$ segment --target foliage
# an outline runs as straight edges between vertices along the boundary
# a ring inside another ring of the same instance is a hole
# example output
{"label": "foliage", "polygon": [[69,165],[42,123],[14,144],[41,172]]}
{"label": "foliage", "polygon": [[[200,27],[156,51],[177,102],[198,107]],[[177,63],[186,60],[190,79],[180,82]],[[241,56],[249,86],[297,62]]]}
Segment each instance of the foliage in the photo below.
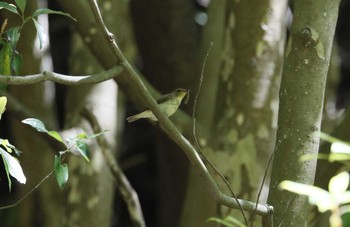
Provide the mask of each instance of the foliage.
{"label": "foliage", "polygon": [[231,227],[245,227],[247,226],[235,218],[231,216],[228,216],[224,218],[223,219],[214,217],[209,218],[208,221],[216,222],[224,226]]}
{"label": "foliage", "polygon": [[[16,5],[5,2],[0,2],[0,9],[4,9],[16,15],[20,18],[21,22],[20,26],[12,27],[7,29],[7,17],[1,25],[0,30],[0,75],[9,75],[13,74],[18,75],[20,71],[22,63],[22,57],[16,50],[17,44],[20,38],[20,35],[24,25],[31,21],[32,21],[35,27],[37,34],[39,38],[39,45],[41,49],[46,39],[46,36],[43,28],[36,18],[37,16],[45,14],[57,14],[69,17],[74,20],[76,20],[68,14],[60,11],[56,11],[45,8],[40,8],[34,11],[32,15],[27,16],[25,15],[26,5],[26,0],[15,0]],[[4,89],[6,86],[1,83],[0,88]]]}
{"label": "foliage", "polygon": [[[348,205],[350,202],[350,191],[347,191],[350,180],[348,171],[344,171],[331,178],[328,186],[329,192],[323,189],[315,186],[303,184],[286,180],[279,183],[279,188],[285,190],[302,195],[306,195],[309,199],[309,203],[318,207],[319,212],[331,211],[330,223],[332,227],[335,226],[341,226],[342,220],[342,215],[346,216],[350,214],[350,206]],[[332,162],[337,161],[343,162],[347,166],[350,159],[350,143],[345,141],[340,140],[324,133],[320,133],[320,137],[324,140],[331,143],[330,154],[307,155],[303,155],[300,159],[300,161],[306,161],[313,158],[326,159]]]}
{"label": "foliage", "polygon": [[39,132],[45,133],[64,145],[67,149],[63,151],[60,151],[58,155],[55,155],[54,162],[54,169],[57,182],[60,188],[63,189],[69,178],[68,168],[67,164],[62,162],[63,156],[68,153],[71,153],[82,156],[85,160],[89,162],[89,150],[87,145],[86,140],[92,139],[105,133],[105,131],[96,134],[90,135],[83,133],[78,135],[73,138],[67,138],[65,142],[57,131],[50,130],[52,131],[47,130],[43,122],[37,119],[33,118],[28,118],[24,120],[23,119],[22,123],[29,125],[34,128]]}
{"label": "foliage", "polygon": [[[18,160],[10,154],[14,151],[15,154],[18,155],[20,154],[19,150],[18,150],[6,139],[0,139],[0,154],[3,160],[6,174],[7,175],[8,183],[9,190],[11,191],[12,182],[10,176],[10,175],[18,180],[20,183],[25,184],[26,182],[26,178],[20,165]],[[0,119],[6,108],[7,98],[5,97],[0,97]]]}

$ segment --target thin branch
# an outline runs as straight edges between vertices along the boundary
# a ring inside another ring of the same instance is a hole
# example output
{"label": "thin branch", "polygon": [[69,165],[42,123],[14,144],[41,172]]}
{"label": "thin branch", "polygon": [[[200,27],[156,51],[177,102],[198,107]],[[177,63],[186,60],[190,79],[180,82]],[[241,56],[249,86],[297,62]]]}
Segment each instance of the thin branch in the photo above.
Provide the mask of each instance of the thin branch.
{"label": "thin branch", "polygon": [[54,173],[54,170],[53,170],[47,175],[36,185],[23,196],[20,199],[13,203],[12,204],[0,207],[0,211],[1,210],[12,208],[18,205],[19,204],[25,199],[32,193],[45,181]]}
{"label": "thin branch", "polygon": [[[130,216],[134,225],[138,227],[144,227],[145,223],[140,203],[137,194],[116,161],[115,162],[115,158],[110,151],[110,147],[103,134],[102,136],[95,137],[98,143],[105,160],[117,183],[117,187],[124,201],[127,205]],[[89,122],[95,134],[96,133],[100,133],[102,130],[95,116],[88,110],[84,108],[81,113],[84,118]]]}
{"label": "thin branch", "polygon": [[146,87],[134,69],[133,69],[124,56],[118,46],[112,43],[115,43],[114,38],[108,31],[104,25],[98,6],[95,0],[88,0],[96,18],[99,31],[109,40],[113,39],[111,43],[115,50],[113,50],[117,55],[129,76],[130,80],[138,91],[140,95],[142,95],[149,108],[158,120],[164,130],[171,139],[184,151],[191,163],[202,179],[213,200],[230,208],[239,209],[240,204],[243,210],[251,212],[257,207],[256,213],[263,216],[270,215],[273,211],[269,205],[256,204],[252,202],[238,199],[238,201],[220,191],[216,183],[211,176],[196,150],[192,145],[180,132],[174,124],[170,121],[168,117],[163,114],[157,103],[148,91]]}
{"label": "thin branch", "polygon": [[61,74],[53,72],[49,72],[45,71],[40,74],[29,75],[25,76],[10,76],[0,75],[0,83],[3,83],[11,85],[27,85],[39,83],[45,81],[52,81],[60,84],[69,85],[97,84],[111,79],[116,77],[123,71],[123,67],[117,65],[110,69],[97,74],[81,76],[74,76]]}
{"label": "thin branch", "polygon": [[204,76],[204,72],[208,56],[213,45],[213,42],[211,42],[206,54],[204,61],[202,66],[200,79],[199,83],[194,102],[192,115],[193,123],[193,127],[192,131],[196,147],[203,160],[214,170],[223,181],[230,192],[232,196],[236,201],[239,206],[239,209],[245,222],[246,226],[248,226],[248,222],[245,214],[239,202],[237,197],[233,191],[231,187],[229,182],[226,179],[220,172],[207,158],[203,153],[201,150],[200,145],[197,139],[196,132],[196,108],[199,95],[202,85]]}

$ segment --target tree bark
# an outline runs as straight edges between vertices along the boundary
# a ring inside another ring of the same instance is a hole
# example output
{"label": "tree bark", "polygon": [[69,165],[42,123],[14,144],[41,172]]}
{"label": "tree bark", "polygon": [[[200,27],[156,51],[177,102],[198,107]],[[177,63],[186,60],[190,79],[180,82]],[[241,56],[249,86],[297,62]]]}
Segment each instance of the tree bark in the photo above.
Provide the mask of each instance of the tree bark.
{"label": "tree bark", "polygon": [[[198,131],[198,139],[202,146],[203,153],[229,181],[234,193],[241,199],[256,200],[257,193],[262,183],[262,179],[268,158],[273,148],[276,128],[278,93],[284,51],[285,29],[284,17],[287,7],[287,1],[242,1],[238,2],[230,1],[215,1],[210,4],[208,15],[209,20],[204,32],[204,38],[202,46],[204,54],[208,49],[209,43],[213,41],[213,46],[209,55],[206,67],[204,71],[203,87],[199,96],[199,102],[197,115],[199,123],[203,125],[209,136],[205,137],[202,132]],[[190,175],[185,204],[183,210],[182,226],[212,226],[204,221],[209,217],[223,215],[230,213],[224,208],[219,206],[208,198],[207,192],[201,190],[201,182],[194,173]],[[213,175],[223,191],[230,193],[217,174],[213,171]],[[235,217],[241,218],[241,213],[234,213]],[[253,4],[256,10],[251,14]]]}
{"label": "tree bark", "polygon": [[278,184],[284,180],[289,180],[307,184],[313,184],[316,167],[316,159],[305,162],[299,162],[300,156],[304,154],[317,154],[319,146],[319,136],[317,135],[320,131],[325,86],[338,11],[339,1],[329,0],[308,1],[296,0],[294,4],[294,17],[286,52],[286,58],[283,70],[280,92],[280,103],[277,138],[272,169],[272,176],[268,201],[275,209],[274,223],[275,227],[281,224],[288,226],[306,226],[308,214],[308,202],[306,197],[278,190]]}

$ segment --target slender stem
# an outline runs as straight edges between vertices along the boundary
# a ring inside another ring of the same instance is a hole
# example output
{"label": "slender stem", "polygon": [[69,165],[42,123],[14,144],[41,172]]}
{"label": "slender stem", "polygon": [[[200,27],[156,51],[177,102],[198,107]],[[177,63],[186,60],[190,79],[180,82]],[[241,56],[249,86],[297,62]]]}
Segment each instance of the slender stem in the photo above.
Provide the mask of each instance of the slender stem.
{"label": "slender stem", "polygon": [[[140,227],[144,227],[145,223],[140,203],[137,194],[118,164],[115,160],[115,158],[110,151],[110,147],[107,141],[103,135],[99,135],[96,139],[107,164],[113,175],[115,180],[116,180],[118,189],[124,201],[127,205],[128,210],[134,226]],[[101,132],[102,130],[95,116],[88,110],[84,109],[82,112],[83,117],[89,122],[93,130],[96,134]]]}

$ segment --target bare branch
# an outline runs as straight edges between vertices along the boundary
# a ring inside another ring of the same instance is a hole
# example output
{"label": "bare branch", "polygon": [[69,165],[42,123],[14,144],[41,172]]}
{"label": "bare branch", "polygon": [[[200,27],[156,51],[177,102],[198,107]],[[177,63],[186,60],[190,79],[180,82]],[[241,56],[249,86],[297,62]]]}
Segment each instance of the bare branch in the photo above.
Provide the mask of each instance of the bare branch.
{"label": "bare branch", "polygon": [[101,33],[106,39],[110,41],[111,45],[114,49],[113,51],[122,63],[126,71],[129,75],[129,79],[138,91],[140,95],[142,95],[147,105],[156,117],[164,130],[171,139],[185,152],[191,163],[201,177],[211,196],[218,203],[234,209],[239,209],[240,205],[245,211],[253,212],[256,210],[257,215],[268,216],[272,215],[273,211],[272,207],[268,205],[263,205],[243,200],[236,200],[220,191],[218,186],[211,176],[196,150],[188,140],[184,137],[173,123],[169,119],[169,118],[162,113],[156,101],[148,91],[146,87],[136,72],[131,66],[126,59],[119,48],[115,43],[114,38],[104,25],[98,6],[95,0],[89,0],[90,7],[91,7],[97,22],[98,28]]}
{"label": "bare branch", "polygon": [[[105,135],[103,135],[96,137],[98,143],[105,160],[110,169],[115,180],[116,180],[118,189],[124,201],[127,205],[130,216],[134,225],[134,226],[143,227],[145,226],[145,224],[142,211],[141,206],[139,202],[138,196],[125,175],[115,160],[115,157],[111,154],[109,145],[104,136]],[[100,133],[102,130],[95,116],[87,109],[83,109],[82,115],[90,124],[95,134],[96,133]]]}
{"label": "bare branch", "polygon": [[52,81],[60,84],[69,85],[97,84],[114,78],[120,74],[123,70],[122,66],[117,65],[110,69],[97,74],[81,76],[77,76],[65,75],[53,72],[49,72],[45,71],[41,74],[37,74],[24,76],[10,76],[0,75],[0,83],[12,85],[27,85],[39,83],[45,81]]}

